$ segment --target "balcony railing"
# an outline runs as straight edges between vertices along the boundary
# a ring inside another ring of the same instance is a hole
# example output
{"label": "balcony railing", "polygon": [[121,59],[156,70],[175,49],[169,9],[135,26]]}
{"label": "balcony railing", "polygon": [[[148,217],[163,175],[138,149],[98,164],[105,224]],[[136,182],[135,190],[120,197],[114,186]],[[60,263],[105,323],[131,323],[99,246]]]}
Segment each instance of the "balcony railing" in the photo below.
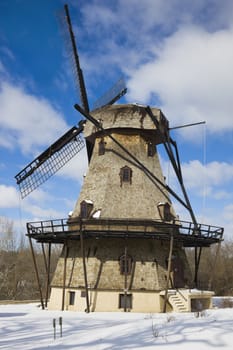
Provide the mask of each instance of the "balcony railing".
{"label": "balcony railing", "polygon": [[169,239],[172,233],[175,239],[185,242],[185,246],[205,245],[209,245],[222,240],[223,232],[223,228],[204,224],[196,224],[186,221],[178,221],[166,222],[157,220],[139,219],[110,219],[106,218],[96,219],[82,219],[78,218],[72,219],[62,219],[32,222],[27,223],[27,234],[31,237],[39,241],[46,241],[48,240],[60,243],[68,239],[79,239],[80,231],[82,231],[85,237],[115,237],[142,238]]}

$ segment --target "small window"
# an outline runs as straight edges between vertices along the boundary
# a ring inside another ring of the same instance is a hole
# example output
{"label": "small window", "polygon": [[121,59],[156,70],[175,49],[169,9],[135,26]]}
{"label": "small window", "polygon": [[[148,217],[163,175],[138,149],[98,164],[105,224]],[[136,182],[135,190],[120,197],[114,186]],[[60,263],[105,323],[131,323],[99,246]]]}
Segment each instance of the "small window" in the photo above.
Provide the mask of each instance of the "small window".
{"label": "small window", "polygon": [[173,218],[173,216],[171,212],[171,207],[169,203],[160,202],[157,207],[158,207],[159,213],[160,216],[162,220],[167,221],[171,221]]}
{"label": "small window", "polygon": [[130,309],[132,309],[132,294],[119,294],[119,308]]}
{"label": "small window", "polygon": [[69,305],[74,305],[75,303],[75,292],[74,291],[70,291],[69,294]]}
{"label": "small window", "polygon": [[123,254],[120,258],[119,260],[120,268],[120,273],[123,275],[127,275],[131,274],[132,268],[132,262],[133,260],[131,256]]}
{"label": "small window", "polygon": [[132,169],[127,166],[125,166],[120,169],[120,173],[121,187],[123,182],[127,182],[131,184],[132,182]]}
{"label": "small window", "polygon": [[153,157],[155,153],[155,147],[153,143],[152,142],[148,142],[147,145],[147,153],[148,157]]}
{"label": "small window", "polygon": [[84,298],[86,297],[86,291],[81,291],[81,297]]}
{"label": "small window", "polygon": [[169,204],[167,202],[164,208],[164,220],[166,221],[170,221],[171,219],[171,209]]}
{"label": "small window", "polygon": [[106,142],[105,144],[104,139],[100,139],[102,140],[99,142],[99,147],[98,154],[100,155],[104,155],[105,153],[105,148]]}
{"label": "small window", "polygon": [[81,202],[80,207],[80,214],[81,218],[87,218],[89,217],[91,212],[93,208],[93,204],[92,202],[88,200],[85,200]]}

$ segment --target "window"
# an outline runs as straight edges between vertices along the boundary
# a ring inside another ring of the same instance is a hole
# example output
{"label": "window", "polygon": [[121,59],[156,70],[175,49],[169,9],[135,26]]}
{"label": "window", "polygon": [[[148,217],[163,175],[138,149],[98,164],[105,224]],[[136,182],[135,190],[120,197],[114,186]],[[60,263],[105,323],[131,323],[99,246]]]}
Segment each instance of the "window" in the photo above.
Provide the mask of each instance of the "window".
{"label": "window", "polygon": [[132,309],[132,294],[119,294],[119,308],[130,309]]}
{"label": "window", "polygon": [[87,218],[89,217],[91,212],[93,208],[93,203],[89,200],[85,200],[81,202],[80,207],[80,214],[81,218]]}
{"label": "window", "polygon": [[155,153],[155,147],[153,143],[152,142],[148,142],[147,145],[147,153],[148,157],[153,157]]}
{"label": "window", "polygon": [[86,291],[81,291],[81,297],[84,298],[86,297]]}
{"label": "window", "polygon": [[132,262],[133,260],[131,256],[123,254],[120,258],[119,260],[120,268],[120,273],[123,275],[127,275],[131,274],[132,268]]}
{"label": "window", "polygon": [[159,214],[162,220],[167,221],[171,221],[173,218],[173,216],[171,212],[171,207],[169,203],[160,202],[157,207],[158,207]]}
{"label": "window", "polygon": [[69,305],[74,305],[75,303],[75,292],[74,291],[70,291],[69,294]]}
{"label": "window", "polygon": [[122,183],[124,182],[128,183],[127,182],[131,184],[132,182],[132,169],[127,166],[125,166],[120,169],[120,175],[121,185],[122,187]]}
{"label": "window", "polygon": [[166,221],[170,221],[171,219],[171,215],[170,206],[167,202],[164,208],[164,220]]}
{"label": "window", "polygon": [[98,154],[100,155],[104,155],[105,153],[105,148],[106,142],[105,144],[103,137],[99,143],[99,147]]}

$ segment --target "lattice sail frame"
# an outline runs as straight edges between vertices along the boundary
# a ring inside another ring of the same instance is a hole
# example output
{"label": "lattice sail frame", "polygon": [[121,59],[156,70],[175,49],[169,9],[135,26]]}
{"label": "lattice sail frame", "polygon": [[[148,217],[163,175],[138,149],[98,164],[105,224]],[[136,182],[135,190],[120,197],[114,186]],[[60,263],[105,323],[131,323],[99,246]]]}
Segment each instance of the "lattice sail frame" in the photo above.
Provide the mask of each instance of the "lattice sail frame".
{"label": "lattice sail frame", "polygon": [[80,135],[78,135],[71,140],[61,148],[53,153],[52,155],[49,155],[47,159],[40,163],[39,157],[32,162],[18,174],[15,177],[19,186],[21,197],[24,198],[35,189],[38,187],[54,174],[61,168],[71,159],[85,147],[85,143],[83,139]]}
{"label": "lattice sail frame", "polygon": [[106,105],[110,105],[114,103],[119,99],[126,94],[127,90],[125,82],[123,78],[121,78],[102,96],[93,104],[92,110],[94,110],[102,107]]}

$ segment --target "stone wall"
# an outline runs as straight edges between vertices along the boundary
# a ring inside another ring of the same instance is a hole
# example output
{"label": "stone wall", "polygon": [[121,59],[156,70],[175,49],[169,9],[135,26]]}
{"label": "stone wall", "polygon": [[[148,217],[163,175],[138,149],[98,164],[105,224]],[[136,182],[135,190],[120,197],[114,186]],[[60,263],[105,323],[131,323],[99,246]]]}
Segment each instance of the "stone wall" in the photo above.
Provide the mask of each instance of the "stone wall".
{"label": "stone wall", "polygon": [[[90,288],[98,289],[121,290],[125,289],[125,275],[120,274],[120,269],[119,258],[125,253],[125,247],[127,247],[127,254],[133,258],[131,274],[127,275],[127,289],[134,290],[161,290],[166,287],[167,260],[169,253],[169,242],[156,240],[144,239],[104,239],[91,239],[85,240],[85,250],[87,273],[88,284]],[[66,288],[84,288],[84,283],[83,264],[80,243],[75,241],[69,243],[66,273]],[[64,264],[64,256],[65,252],[64,250],[58,262],[52,282],[52,286],[63,286]],[[186,256],[183,250],[180,246],[174,246],[174,254],[182,261],[182,265],[184,269],[184,286],[191,278]]]}
{"label": "stone wall", "polygon": [[[144,171],[131,160],[107,135],[104,139],[106,143],[105,155],[98,155],[98,145],[100,138],[96,141],[88,171],[84,180],[81,192],[73,213],[73,217],[79,216],[80,212],[80,205],[82,201],[89,200],[93,202],[93,209],[91,215],[97,210],[101,210],[101,217],[108,218],[132,218],[155,219],[161,219],[157,205],[162,202],[169,202],[171,205],[167,191],[146,175]],[[147,156],[147,143],[145,139],[139,135],[125,135],[113,134],[115,138],[129,150],[133,154],[163,183],[165,183],[160,164],[159,158],[156,150],[152,158]],[[132,168],[132,181],[129,183],[121,183],[120,174],[120,170],[125,166]],[[171,208],[174,215],[174,210]]]}

